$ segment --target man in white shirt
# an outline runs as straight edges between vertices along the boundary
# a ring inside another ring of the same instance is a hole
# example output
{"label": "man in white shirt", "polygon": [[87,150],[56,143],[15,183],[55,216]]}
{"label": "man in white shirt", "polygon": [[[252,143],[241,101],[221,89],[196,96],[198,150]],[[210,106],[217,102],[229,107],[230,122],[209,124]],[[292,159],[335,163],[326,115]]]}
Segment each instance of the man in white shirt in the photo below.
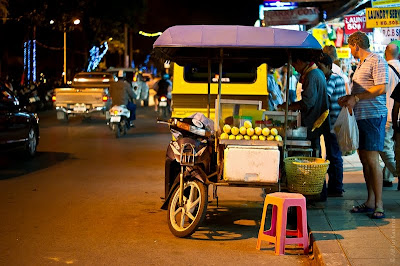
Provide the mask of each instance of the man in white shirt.
{"label": "man in white shirt", "polygon": [[336,47],[332,45],[328,45],[323,48],[323,52],[327,54],[331,57],[333,62],[332,67],[332,72],[342,77],[345,82],[346,93],[349,94],[350,94],[350,87],[349,85],[350,81],[346,74],[345,74],[341,68],[338,64],[338,58],[336,50]]}
{"label": "man in white shirt", "polygon": [[350,35],[348,39],[348,43],[353,57],[360,60],[357,68],[354,74],[352,83],[352,94],[339,98],[338,102],[340,106],[351,109],[356,119],[359,131],[359,145],[358,152],[363,168],[364,178],[366,182],[368,195],[366,201],[358,206],[354,206],[350,211],[352,213],[372,213],[370,219],[379,219],[386,218],[383,207],[382,188],[383,178],[379,161],[379,152],[384,151],[385,133],[385,127],[387,119],[386,94],[386,90],[389,79],[389,68],[386,60],[377,54],[370,51],[370,44],[368,36],[364,32],[357,31]]}
{"label": "man in white shirt", "polygon": [[[384,149],[380,153],[381,158],[385,164],[383,171],[383,187],[392,187],[392,183],[397,175],[396,169],[396,165],[394,149],[393,132],[392,116],[391,115],[394,103],[394,100],[390,97],[394,89],[400,80],[398,76],[392,68],[393,66],[399,74],[400,72],[400,63],[398,59],[399,53],[399,47],[395,44],[388,44],[385,51],[385,58],[389,65],[389,81],[386,92],[386,105],[388,110],[387,121],[385,128],[385,136]],[[394,123],[398,119],[393,119]]]}

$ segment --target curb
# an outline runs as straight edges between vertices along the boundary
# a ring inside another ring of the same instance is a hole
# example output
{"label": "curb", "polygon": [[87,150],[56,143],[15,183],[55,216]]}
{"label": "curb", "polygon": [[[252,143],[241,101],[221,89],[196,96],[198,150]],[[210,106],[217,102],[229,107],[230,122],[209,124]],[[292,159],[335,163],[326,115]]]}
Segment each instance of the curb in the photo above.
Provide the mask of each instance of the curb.
{"label": "curb", "polygon": [[314,260],[312,265],[325,265],[329,266],[338,265],[351,265],[351,264],[341,246],[339,241],[336,236],[335,232],[330,225],[323,211],[318,209],[316,210],[307,210],[308,216],[308,222],[310,238],[310,244],[312,248]]}
{"label": "curb", "polygon": [[339,265],[351,265],[346,256],[344,252],[340,246],[338,240],[325,240],[321,239],[317,240],[313,233],[311,231],[310,238],[310,242],[312,247],[313,255],[314,259],[312,265],[324,265],[328,266]]}

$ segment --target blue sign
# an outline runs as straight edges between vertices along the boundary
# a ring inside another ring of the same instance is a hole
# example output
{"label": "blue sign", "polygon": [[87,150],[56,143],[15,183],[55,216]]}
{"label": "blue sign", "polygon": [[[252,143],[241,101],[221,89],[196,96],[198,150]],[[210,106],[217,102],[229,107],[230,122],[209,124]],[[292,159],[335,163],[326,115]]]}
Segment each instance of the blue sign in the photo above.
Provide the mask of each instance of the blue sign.
{"label": "blue sign", "polygon": [[296,2],[289,2],[271,1],[263,1],[263,5],[259,5],[259,18],[260,20],[264,20],[264,13],[265,11],[278,10],[290,10],[298,7],[298,3]]}
{"label": "blue sign", "polygon": [[283,9],[294,8],[298,7],[298,3],[296,2],[289,2],[271,1],[264,1],[264,7],[275,9]]}

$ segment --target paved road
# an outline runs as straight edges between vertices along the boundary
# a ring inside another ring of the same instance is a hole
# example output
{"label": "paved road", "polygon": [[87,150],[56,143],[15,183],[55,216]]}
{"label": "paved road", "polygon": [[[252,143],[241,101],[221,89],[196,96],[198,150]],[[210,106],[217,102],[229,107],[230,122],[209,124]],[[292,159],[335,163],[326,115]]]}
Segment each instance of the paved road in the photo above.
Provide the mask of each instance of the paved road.
{"label": "paved road", "polygon": [[170,138],[169,132],[165,125],[155,124],[155,112],[149,107],[138,109],[137,127],[120,139],[115,139],[103,120],[95,119],[89,122],[71,118],[68,124],[57,122],[54,111],[40,112],[41,138],[37,157],[30,161],[23,161],[14,153],[0,155],[0,265],[55,265],[59,264],[90,265],[263,265],[271,264],[290,265],[309,265],[310,259],[298,250],[291,248],[286,256],[275,256],[272,245],[263,244],[261,252],[255,249],[262,208],[261,190],[249,188],[227,188],[219,189],[220,203],[217,211],[215,203],[211,203],[205,224],[189,239],[175,238],[169,231],[166,221],[166,212],[160,209],[163,193],[163,168],[166,146]]}

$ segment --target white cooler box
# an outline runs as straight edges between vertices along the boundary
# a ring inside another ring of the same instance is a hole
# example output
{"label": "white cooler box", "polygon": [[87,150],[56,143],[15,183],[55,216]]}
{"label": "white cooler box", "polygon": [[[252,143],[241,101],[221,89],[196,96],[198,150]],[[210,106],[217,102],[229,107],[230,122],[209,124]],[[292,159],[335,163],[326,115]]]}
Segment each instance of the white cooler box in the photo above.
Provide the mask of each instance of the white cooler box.
{"label": "white cooler box", "polygon": [[250,146],[228,145],[224,151],[224,180],[235,182],[260,182],[277,183],[279,178],[279,174],[280,152],[277,146]]}

